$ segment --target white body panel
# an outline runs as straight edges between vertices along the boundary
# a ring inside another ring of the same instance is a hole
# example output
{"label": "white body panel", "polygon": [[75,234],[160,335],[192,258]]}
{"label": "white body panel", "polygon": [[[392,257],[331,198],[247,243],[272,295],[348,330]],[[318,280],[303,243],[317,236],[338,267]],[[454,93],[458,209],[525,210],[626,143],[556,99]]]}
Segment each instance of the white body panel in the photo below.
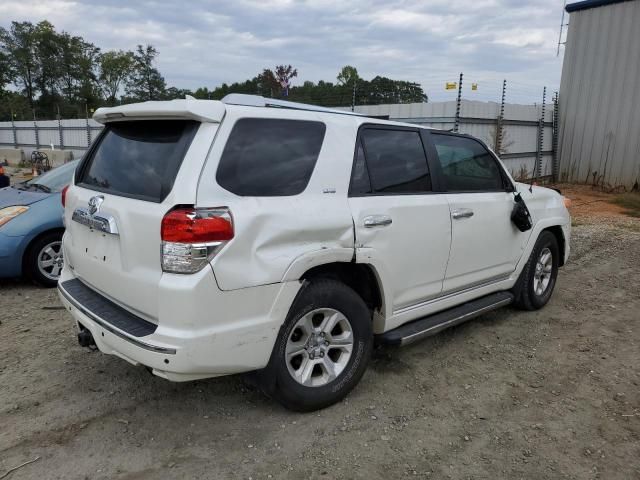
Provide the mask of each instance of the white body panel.
{"label": "white body panel", "polygon": [[[65,248],[65,267],[59,283],[76,278],[122,308],[158,326],[154,333],[142,338],[147,344],[175,349],[174,356],[143,349],[127,339],[126,331],[115,335],[74,306],[61,294],[62,301],[77,321],[90,330],[100,350],[149,367],[158,375],[173,380],[187,380],[259,369],[267,364],[279,331],[301,285],[301,278],[312,268],[337,262],[365,264],[372,269],[382,297],[381,306],[373,315],[375,333],[385,332],[405,323],[493,292],[513,287],[542,229],[562,225],[567,260],[570,220],[561,196],[549,189],[517,185],[533,216],[534,228],[523,234],[515,229],[508,218],[513,204],[510,193],[397,195],[349,197],[348,192],[356,135],[362,123],[396,124],[357,116],[282,108],[250,107],[192,100],[148,103],[98,110],[95,118],[104,122],[123,119],[188,118],[202,122],[178,172],[173,188],[162,203],[146,202],[72,186],[67,193]],[[216,170],[227,139],[237,119],[249,117],[310,120],[326,123],[325,140],[307,187],[301,194],[287,197],[241,197],[221,188],[216,181]],[[234,235],[203,269],[191,275],[162,272],[160,227],[163,216],[177,204],[206,208],[227,207],[233,216]],[[97,194],[105,196],[101,211],[114,217],[120,235],[112,236],[93,231],[71,219],[72,212]],[[386,226],[364,228],[365,218],[377,215],[388,216],[393,222]],[[455,220],[450,214],[459,209],[473,209],[474,217]]]}
{"label": "white body panel", "polygon": [[[443,280],[447,266],[451,237],[451,224],[446,195],[442,194],[424,195],[392,195],[353,197],[349,199],[355,225],[356,247],[356,261],[360,263],[375,263],[377,268],[385,272],[384,284],[388,286],[385,290],[391,299],[387,306],[394,310],[418,303],[426,299],[435,297],[441,293]],[[371,227],[365,227],[365,219],[372,216],[383,216],[391,220],[390,224]]]}
{"label": "white body panel", "polygon": [[[298,195],[274,197],[241,197],[225,190],[216,183],[216,171],[225,145],[223,141],[215,142],[203,171],[197,194],[196,207],[229,206],[234,218],[235,237],[211,263],[221,290],[232,290],[282,281],[286,273],[296,261],[303,261],[305,265],[316,255],[326,261],[350,261],[353,255],[353,224],[347,201],[347,196],[353,151],[353,139],[357,131],[357,124],[349,117],[282,109],[261,109],[237,106],[229,109],[218,134],[219,138],[226,138],[239,118],[256,117],[256,109],[262,118],[295,119],[321,121],[326,125],[325,139],[314,170],[305,191]],[[345,257],[343,249],[350,249],[352,254]],[[334,258],[327,252],[337,252]]]}
{"label": "white body panel", "polygon": [[[65,267],[69,266],[82,281],[130,311],[154,323],[158,322],[160,311],[158,305],[159,285],[162,275],[160,260],[160,224],[167,211],[177,204],[193,204],[198,183],[198,176],[192,174],[202,169],[202,159],[208,152],[217,128],[215,123],[202,123],[186,154],[171,191],[162,203],[148,202],[97,191],[77,186],[70,188],[67,194],[67,205],[74,207],[65,209],[65,224],[67,228]],[[89,199],[98,195],[105,197],[99,212],[113,216],[119,231],[119,235],[111,235],[91,230],[71,219],[74,208],[87,206]]]}
{"label": "white body panel", "polygon": [[[520,232],[510,220],[510,215],[513,208],[513,194],[505,192],[487,192],[485,193],[462,193],[446,195],[452,215],[452,241],[450,255],[443,287],[443,292],[451,292],[499,278],[503,279],[514,271],[530,232]],[[462,211],[472,212],[472,216],[455,218],[455,212]]]}

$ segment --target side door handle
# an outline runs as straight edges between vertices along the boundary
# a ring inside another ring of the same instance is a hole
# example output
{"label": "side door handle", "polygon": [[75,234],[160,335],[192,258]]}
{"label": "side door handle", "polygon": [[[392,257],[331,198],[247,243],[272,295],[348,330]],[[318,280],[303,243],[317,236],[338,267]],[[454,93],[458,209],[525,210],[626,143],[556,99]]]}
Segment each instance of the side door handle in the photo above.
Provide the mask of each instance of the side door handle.
{"label": "side door handle", "polygon": [[474,213],[472,209],[464,208],[459,208],[461,209],[456,209],[451,212],[451,214],[452,218],[457,219],[468,218],[473,217]]}
{"label": "side door handle", "polygon": [[372,215],[364,218],[364,228],[371,228],[381,226],[387,226],[392,224],[392,218],[387,215]]}

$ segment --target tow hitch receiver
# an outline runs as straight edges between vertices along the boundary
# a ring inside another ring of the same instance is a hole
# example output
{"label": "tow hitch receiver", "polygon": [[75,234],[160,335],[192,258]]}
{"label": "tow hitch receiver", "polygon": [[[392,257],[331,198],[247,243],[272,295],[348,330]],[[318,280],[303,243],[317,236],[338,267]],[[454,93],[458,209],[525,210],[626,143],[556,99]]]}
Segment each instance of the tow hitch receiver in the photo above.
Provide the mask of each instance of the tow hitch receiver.
{"label": "tow hitch receiver", "polygon": [[91,348],[96,346],[95,342],[91,333],[87,328],[79,324],[80,329],[77,335],[79,346]]}

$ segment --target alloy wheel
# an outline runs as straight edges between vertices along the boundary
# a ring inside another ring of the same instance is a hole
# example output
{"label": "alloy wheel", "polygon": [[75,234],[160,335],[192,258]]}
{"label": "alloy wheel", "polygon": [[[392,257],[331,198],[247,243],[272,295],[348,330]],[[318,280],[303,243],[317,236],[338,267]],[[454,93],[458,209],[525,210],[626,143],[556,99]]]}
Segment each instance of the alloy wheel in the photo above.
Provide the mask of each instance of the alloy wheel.
{"label": "alloy wheel", "polygon": [[294,326],[287,340],[285,352],[285,358],[289,374],[301,385],[312,387],[324,386],[337,378],[347,366],[352,354],[354,343],[354,336],[352,327],[348,319],[339,311],[329,308],[319,308],[311,311],[301,317]]}

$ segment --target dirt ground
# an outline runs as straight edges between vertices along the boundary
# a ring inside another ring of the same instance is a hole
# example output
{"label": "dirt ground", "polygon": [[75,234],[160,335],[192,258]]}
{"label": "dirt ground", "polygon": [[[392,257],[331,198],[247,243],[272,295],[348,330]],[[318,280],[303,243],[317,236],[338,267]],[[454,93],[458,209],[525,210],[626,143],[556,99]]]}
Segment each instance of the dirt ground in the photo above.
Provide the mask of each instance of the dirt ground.
{"label": "dirt ground", "polygon": [[36,458],[40,459],[11,473],[6,479],[162,479],[166,478],[249,479],[386,479],[403,477],[438,479],[640,479],[640,249],[640,221],[612,212],[581,214],[574,198],[575,225],[570,263],[561,270],[555,294],[547,308],[534,313],[503,309],[406,348],[379,350],[359,386],[340,404],[313,414],[293,414],[244,384],[239,376],[180,384],[171,384],[117,358],[79,348],[70,318],[59,306],[56,293],[18,281],[0,283],[0,476],[11,468]]}

